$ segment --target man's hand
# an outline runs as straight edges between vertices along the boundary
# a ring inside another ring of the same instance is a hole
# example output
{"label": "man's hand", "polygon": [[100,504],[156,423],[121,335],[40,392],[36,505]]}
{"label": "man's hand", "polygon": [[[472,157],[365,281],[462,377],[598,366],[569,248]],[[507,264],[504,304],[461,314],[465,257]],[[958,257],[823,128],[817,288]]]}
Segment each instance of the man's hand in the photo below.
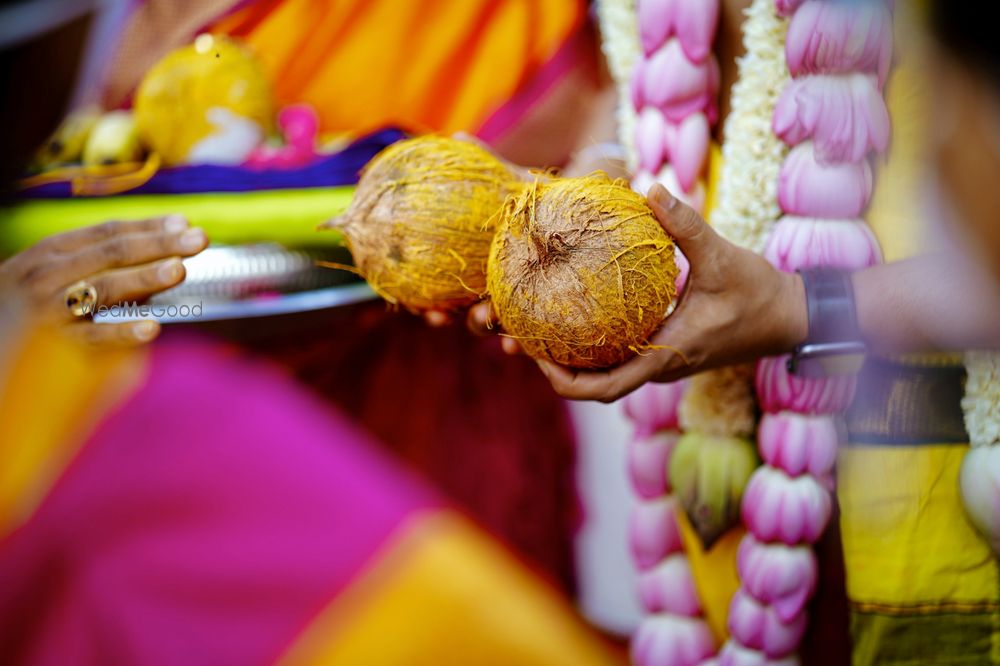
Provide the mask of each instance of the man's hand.
{"label": "man's hand", "polygon": [[661,348],[645,353],[615,368],[601,371],[572,370],[546,361],[538,361],[557,393],[567,398],[608,402],[618,399],[648,381],[670,382],[703,370],[744,362],[789,351],[807,336],[808,325],[804,291],[801,280],[796,274],[785,274],[772,267],[766,260],[723,239],[695,212],[672,196],[659,184],[649,191],[649,203],[660,223],[690,261],[690,271],[685,289],[676,308],[649,342]]}

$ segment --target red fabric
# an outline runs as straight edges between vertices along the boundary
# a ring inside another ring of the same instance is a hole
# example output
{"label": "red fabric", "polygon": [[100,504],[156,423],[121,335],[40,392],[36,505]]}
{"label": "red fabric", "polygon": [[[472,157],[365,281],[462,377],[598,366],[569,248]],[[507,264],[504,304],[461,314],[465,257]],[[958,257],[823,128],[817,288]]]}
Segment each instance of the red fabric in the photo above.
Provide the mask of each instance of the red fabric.
{"label": "red fabric", "polygon": [[381,302],[286,320],[224,326],[222,332],[291,367],[299,377],[342,408],[490,530],[568,592],[573,591],[572,538],[579,516],[573,479],[574,467],[573,439],[565,406],[530,359],[503,355],[497,338],[476,338],[459,323],[436,330],[410,314],[389,312]]}
{"label": "red fabric", "polygon": [[835,509],[825,532],[815,547],[820,573],[817,591],[809,605],[809,625],[800,650],[801,663],[813,666],[850,666],[852,647],[848,624],[849,612],[845,584],[845,574],[843,552],[840,530],[840,506],[835,504]]}

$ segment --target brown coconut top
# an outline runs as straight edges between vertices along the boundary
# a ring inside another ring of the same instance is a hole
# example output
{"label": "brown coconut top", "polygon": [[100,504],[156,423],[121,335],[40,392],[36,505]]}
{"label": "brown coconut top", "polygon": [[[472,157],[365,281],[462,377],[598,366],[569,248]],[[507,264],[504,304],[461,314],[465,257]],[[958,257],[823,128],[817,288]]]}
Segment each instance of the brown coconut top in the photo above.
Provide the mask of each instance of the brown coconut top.
{"label": "brown coconut top", "polygon": [[631,190],[625,181],[613,181],[602,174],[588,177],[537,182],[507,202],[491,249],[488,273],[488,290],[505,333],[517,339],[528,355],[576,368],[602,368],[616,365],[649,348],[649,337],[659,328],[676,294],[677,269],[674,258],[674,243],[658,223],[644,197]]}

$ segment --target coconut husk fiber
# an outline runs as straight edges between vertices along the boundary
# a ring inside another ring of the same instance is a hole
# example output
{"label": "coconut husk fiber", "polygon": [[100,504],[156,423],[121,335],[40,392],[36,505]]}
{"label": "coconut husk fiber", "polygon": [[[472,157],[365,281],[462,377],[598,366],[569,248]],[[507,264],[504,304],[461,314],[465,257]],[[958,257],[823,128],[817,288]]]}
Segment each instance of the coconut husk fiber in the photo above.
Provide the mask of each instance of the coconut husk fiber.
{"label": "coconut husk fiber", "polygon": [[613,181],[600,173],[588,177],[535,182],[505,204],[491,250],[488,268],[488,288],[493,305],[505,333],[516,339],[528,355],[575,368],[609,368],[651,348],[649,338],[660,326],[676,294],[677,269],[674,258],[674,243],[656,220],[644,197],[632,191],[624,180]]}
{"label": "coconut husk fiber", "polygon": [[385,300],[413,311],[458,309],[480,300],[486,291],[486,264],[498,214],[507,196],[519,192],[525,184],[489,152],[475,143],[442,137],[426,136],[396,143],[379,153],[364,170],[348,212],[323,226],[342,229],[359,272]]}

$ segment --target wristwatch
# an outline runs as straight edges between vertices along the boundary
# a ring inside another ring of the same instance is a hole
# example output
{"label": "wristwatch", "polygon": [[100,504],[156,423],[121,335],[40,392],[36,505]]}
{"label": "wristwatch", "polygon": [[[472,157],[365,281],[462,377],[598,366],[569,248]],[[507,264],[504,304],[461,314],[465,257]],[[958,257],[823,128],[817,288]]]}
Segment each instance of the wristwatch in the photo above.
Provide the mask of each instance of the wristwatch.
{"label": "wristwatch", "polygon": [[798,271],[804,283],[808,316],[808,334],[806,340],[795,349],[788,362],[788,372],[803,378],[819,378],[858,373],[863,365],[867,350],[858,328],[856,305],[850,272],[825,269],[811,269]]}

